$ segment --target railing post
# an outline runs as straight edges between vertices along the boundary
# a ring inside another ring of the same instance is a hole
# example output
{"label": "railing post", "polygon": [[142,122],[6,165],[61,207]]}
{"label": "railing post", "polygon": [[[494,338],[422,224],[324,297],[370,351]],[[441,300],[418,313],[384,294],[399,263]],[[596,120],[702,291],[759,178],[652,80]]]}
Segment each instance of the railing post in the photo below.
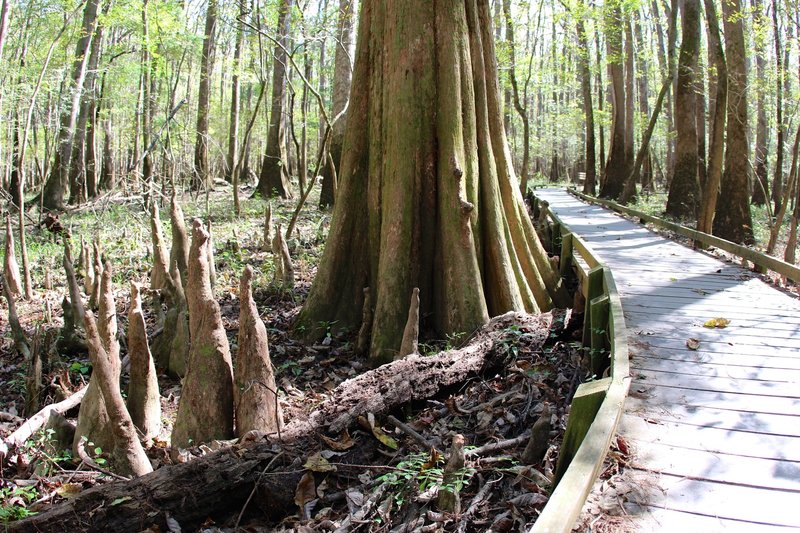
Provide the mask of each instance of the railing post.
{"label": "railing post", "polygon": [[556,465],[554,487],[558,484],[576,454],[586,435],[606,395],[611,383],[611,377],[581,384],[577,389],[572,401],[566,430]]}
{"label": "railing post", "polygon": [[592,300],[603,294],[603,266],[597,266],[589,271],[587,277],[586,305],[584,315],[584,327],[582,339],[583,346],[591,346],[591,331],[593,326],[591,322],[591,314]]}
{"label": "railing post", "polygon": [[562,236],[562,240],[560,260],[560,275],[563,277],[567,276],[571,271],[571,266],[573,258],[572,237],[572,232],[568,232]]}
{"label": "railing post", "polygon": [[595,298],[591,301],[590,320],[591,325],[590,338],[590,356],[592,371],[597,378],[601,377],[605,371],[609,366],[610,345],[608,341],[609,336],[608,332],[610,305],[609,297],[606,294]]}

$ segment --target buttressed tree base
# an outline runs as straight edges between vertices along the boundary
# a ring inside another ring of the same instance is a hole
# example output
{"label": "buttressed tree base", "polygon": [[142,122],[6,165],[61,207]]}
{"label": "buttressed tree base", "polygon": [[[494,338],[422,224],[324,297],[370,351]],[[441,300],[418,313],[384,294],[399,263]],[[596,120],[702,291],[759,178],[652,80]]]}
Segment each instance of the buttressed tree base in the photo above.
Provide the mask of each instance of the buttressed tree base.
{"label": "buttressed tree base", "polygon": [[359,328],[365,287],[370,287],[374,313],[369,351],[373,365],[393,360],[400,348],[412,289],[419,286],[422,315],[440,335],[470,333],[496,315],[512,310],[537,312],[569,303],[529,220],[513,170],[503,126],[488,0],[467,0],[462,2],[386,1],[366,2],[362,7],[349,113],[364,120],[348,121],[341,164],[340,183],[327,245],[307,302],[297,324],[307,335],[318,336],[321,321],[342,328]]}

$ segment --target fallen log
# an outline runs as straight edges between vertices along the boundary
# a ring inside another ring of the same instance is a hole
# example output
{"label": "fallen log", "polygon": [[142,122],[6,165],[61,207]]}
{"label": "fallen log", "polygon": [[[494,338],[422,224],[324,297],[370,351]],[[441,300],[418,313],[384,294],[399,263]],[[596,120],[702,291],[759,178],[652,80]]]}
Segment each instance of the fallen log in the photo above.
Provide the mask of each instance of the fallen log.
{"label": "fallen log", "polygon": [[0,442],[0,458],[5,457],[9,451],[21,445],[33,435],[37,431],[43,427],[49,418],[51,413],[63,414],[73,408],[80,404],[86,392],[88,386],[87,385],[64,400],[55,404],[48,405],[27,420],[11,434]]}
{"label": "fallen log", "polygon": [[[267,436],[268,442],[238,444],[185,463],[166,467],[128,482],[115,482],[90,489],[72,499],[32,517],[10,524],[8,531],[20,532],[109,530],[117,533],[142,531],[153,525],[165,530],[168,515],[186,529],[195,528],[209,518],[223,520],[240,510],[258,481],[259,496],[269,499],[259,507],[287,514],[295,510],[294,491],[304,471],[290,458],[307,456],[320,447],[316,435],[323,432],[338,433],[353,424],[358,416],[368,413],[381,414],[410,401],[432,397],[444,388],[460,383],[472,375],[502,365],[506,360],[502,330],[514,325],[528,332],[526,345],[533,349],[543,346],[553,321],[550,314],[534,316],[511,312],[496,318],[478,332],[463,348],[447,351],[428,357],[411,357],[384,365],[340,384],[323,404],[307,418],[291,420],[280,433]],[[260,475],[282,451],[284,455],[270,467],[269,475]]]}

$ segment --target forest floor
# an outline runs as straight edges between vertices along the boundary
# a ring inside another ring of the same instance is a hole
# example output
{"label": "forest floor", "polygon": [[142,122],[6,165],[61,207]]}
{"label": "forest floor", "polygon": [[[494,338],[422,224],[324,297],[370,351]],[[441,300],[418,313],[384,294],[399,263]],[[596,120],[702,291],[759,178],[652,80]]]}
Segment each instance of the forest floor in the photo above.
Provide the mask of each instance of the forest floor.
{"label": "forest floor", "polygon": [[[390,413],[377,413],[335,439],[319,437],[320,449],[303,457],[295,458],[313,474],[310,491],[307,477],[295,490],[296,507],[270,519],[257,503],[242,503],[240,511],[207,519],[202,531],[230,531],[242,526],[248,531],[437,531],[520,531],[530,526],[547,500],[570,399],[578,383],[588,378],[578,345],[569,333],[577,327],[568,310],[556,312],[544,346],[525,324],[506,327],[493,334],[493,349],[502,351],[505,364],[482,375],[476,375],[424,401],[410,403]],[[295,289],[283,291],[274,286],[272,255],[262,249],[264,201],[244,199],[242,217],[232,216],[230,187],[224,186],[206,197],[181,199],[187,218],[211,216],[217,277],[215,291],[234,355],[238,328],[238,279],[245,265],[254,267],[254,297],[269,334],[270,349],[280,391],[280,401],[286,421],[307,417],[339,384],[368,370],[366,360],[354,354],[355,332],[332,332],[321,342],[308,346],[292,338],[291,325],[307,294],[325,240],[330,213],[318,210],[313,197],[302,211],[297,232],[289,242],[296,273]],[[85,384],[92,370],[86,353],[57,354],[54,343],[62,323],[61,301],[65,293],[61,238],[40,227],[30,227],[28,241],[35,291],[34,300],[17,302],[20,321],[29,338],[38,338],[49,355],[39,405],[44,406]],[[55,449],[48,433],[40,432],[3,460],[0,473],[0,524],[41,512],[92,487],[116,480],[112,475],[89,468],[68,451]],[[129,279],[146,285],[151,262],[148,218],[138,197],[123,198],[119,193],[67,212],[60,219],[74,242],[98,236],[105,256],[113,262],[117,318],[122,332],[126,331]],[[27,363],[14,349],[3,300],[0,321],[3,334],[0,351],[0,437],[5,437],[32,413],[24,413]],[[461,492],[461,513],[438,512],[436,502],[449,445],[456,433],[465,436],[467,460],[454,482]],[[156,468],[170,464],[169,435],[180,397],[181,381],[159,374],[164,429],[146,451]],[[534,423],[542,419],[550,426],[543,459],[530,465],[521,460]],[[422,356],[453,348],[453,339],[420,339]],[[275,222],[287,221],[296,205],[292,200],[272,202]],[[362,464],[336,468],[337,457],[359,447]],[[149,335],[158,329],[151,296],[144,303]],[[170,234],[166,209],[161,209],[166,235]],[[166,528],[177,532],[180,521],[171,521]],[[192,453],[203,456],[210,448],[201,446]],[[44,278],[49,276],[52,289],[43,289]],[[94,450],[102,464],[103,450]]]}

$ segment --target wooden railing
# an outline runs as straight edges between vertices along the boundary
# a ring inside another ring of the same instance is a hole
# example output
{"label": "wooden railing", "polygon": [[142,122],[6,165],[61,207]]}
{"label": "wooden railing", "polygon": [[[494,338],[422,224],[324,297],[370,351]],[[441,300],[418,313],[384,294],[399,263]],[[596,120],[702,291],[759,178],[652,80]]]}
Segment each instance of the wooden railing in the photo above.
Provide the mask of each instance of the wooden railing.
{"label": "wooden railing", "polygon": [[555,477],[555,489],[530,533],[571,531],[602,467],[622,414],[630,382],[627,333],[619,295],[611,272],[597,257],[588,245],[554,214],[547,209],[546,202],[537,202],[544,213],[539,220],[548,224],[552,243],[561,242],[560,268],[562,275],[570,275],[571,271],[577,275],[586,303],[584,318],[583,343],[589,354],[594,380],[580,384],[572,400],[566,431],[557,462]]}
{"label": "wooden railing", "polygon": [[604,206],[623,214],[671,231],[691,239],[706,246],[711,246],[725,251],[747,260],[764,269],[772,270],[781,275],[796,282],[800,282],[800,269],[796,266],[765,254],[727,240],[680,225],[619,204],[615,202],[586,195],[573,189],[568,189],[569,192],[582,200]]}

